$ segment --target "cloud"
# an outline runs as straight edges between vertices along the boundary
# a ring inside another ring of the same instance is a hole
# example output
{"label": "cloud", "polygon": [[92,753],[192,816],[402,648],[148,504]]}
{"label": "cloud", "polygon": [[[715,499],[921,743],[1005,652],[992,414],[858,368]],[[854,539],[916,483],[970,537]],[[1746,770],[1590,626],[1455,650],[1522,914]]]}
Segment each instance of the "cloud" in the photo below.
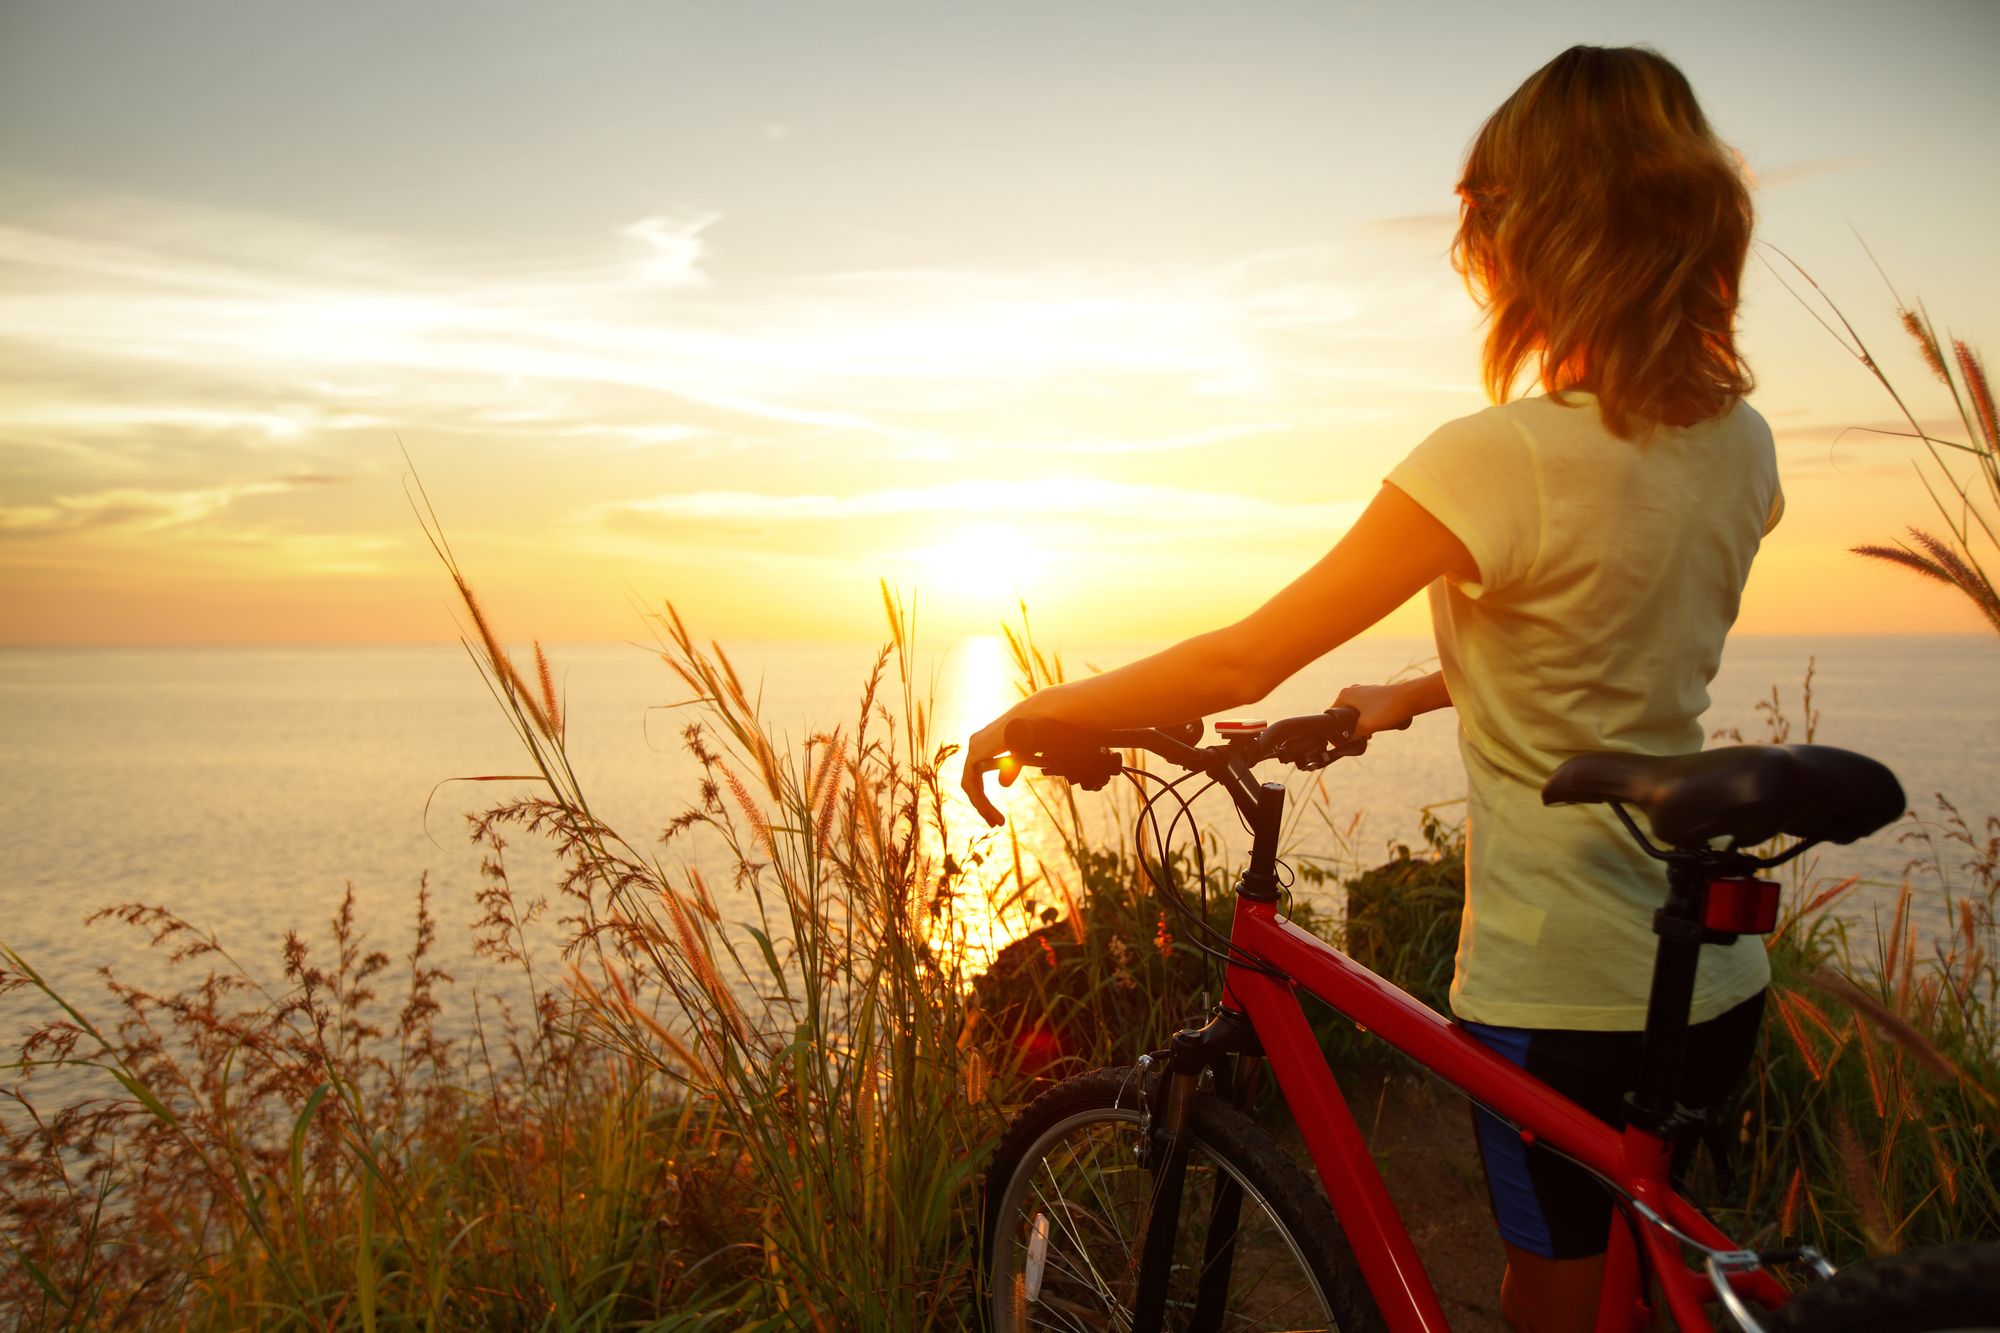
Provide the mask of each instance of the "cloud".
{"label": "cloud", "polygon": [[1338,531],[1350,525],[1363,506],[1362,500],[1282,502],[1235,494],[1084,478],[1058,477],[1024,481],[967,480],[920,488],[892,487],[845,495],[775,494],[740,491],[703,491],[616,502],[597,507],[594,514],[603,522],[639,517],[670,525],[674,523],[775,526],[795,523],[968,515],[1019,522],[1061,519],[1126,520],[1162,527],[1302,532]]}
{"label": "cloud", "polygon": [[1435,213],[1371,219],[1361,224],[1364,233],[1383,239],[1441,247],[1447,245],[1456,233],[1458,217],[1450,213]]}
{"label": "cloud", "polygon": [[696,287],[709,285],[709,278],[698,268],[707,248],[700,234],[720,219],[720,215],[710,213],[688,219],[676,220],[661,216],[642,219],[621,229],[619,234],[645,242],[656,252],[644,269],[645,275],[651,282],[670,287]]}
{"label": "cloud", "polygon": [[1285,421],[1225,425],[1164,436],[1120,439],[1013,439],[991,442],[991,447],[1007,451],[1046,452],[1093,455],[1111,455],[1185,450],[1252,437],[1284,432],[1293,428]]}
{"label": "cloud", "polygon": [[[81,209],[0,208],[0,434],[21,463],[0,518],[18,560],[29,541],[121,541],[236,543],[270,561],[346,558],[282,546],[288,535],[324,531],[332,553],[402,520],[400,505],[252,500],[288,471],[387,477],[396,436],[429,457],[477,453],[482,512],[506,513],[509,539],[546,547],[549,560],[717,556],[859,562],[914,559],[985,523],[1008,525],[1023,549],[1152,557],[1191,534],[1215,534],[1230,554],[1337,535],[1358,508],[1143,484],[1203,485],[1251,441],[1266,465],[1294,463],[1333,496],[1380,476],[1379,446],[1417,395],[1438,395],[1437,339],[1464,340],[1464,297],[1431,258],[1407,259],[1357,238],[1240,254],[1225,262],[714,277],[714,213],[644,217],[586,250],[504,258],[391,244],[248,214],[213,212],[158,221],[151,200]],[[1064,461],[1119,480],[982,481]]]}
{"label": "cloud", "polygon": [[[117,385],[115,393],[49,393],[17,381],[0,394],[0,427],[164,418],[267,435],[386,424],[540,432],[574,426],[846,432],[933,446],[950,435],[932,424],[940,407],[977,422],[1003,397],[1067,386],[1100,401],[1123,399],[1139,406],[1257,403],[1255,419],[1224,422],[1197,410],[1193,430],[1104,429],[1053,446],[1096,452],[1144,452],[1272,429],[1269,405],[1297,386],[1324,400],[1333,366],[1349,387],[1407,384],[1415,363],[1394,345],[1433,335],[1443,306],[1462,324],[1462,301],[1385,277],[1383,264],[1321,246],[1254,256],[1210,270],[854,273],[723,292],[703,272],[709,215],[645,218],[622,229],[651,252],[637,286],[629,259],[456,273],[448,258],[350,246],[359,257],[329,266],[318,258],[336,245],[277,245],[256,217],[210,218],[200,247],[150,234],[112,241],[14,225],[0,228],[0,333],[75,382],[88,378]],[[150,389],[203,382],[209,401],[147,405],[131,391],[140,366]],[[242,232],[234,262],[213,233]],[[670,307],[655,299],[661,285],[683,293]],[[1308,340],[1340,338],[1337,356]]]}
{"label": "cloud", "polygon": [[284,492],[300,486],[316,486],[340,483],[344,478],[310,474],[270,481],[194,490],[166,491],[122,487],[81,495],[56,495],[47,504],[0,507],[0,536],[45,536],[95,530],[122,529],[149,532],[200,522],[248,496]]}
{"label": "cloud", "polygon": [[1845,155],[1835,157],[1804,160],[1779,165],[1768,170],[1753,173],[1753,185],[1759,189],[1776,189],[1833,174],[1878,165],[1882,159],[1869,155]]}
{"label": "cloud", "polygon": [[45,400],[0,404],[0,418],[16,429],[37,428],[89,433],[124,433],[139,428],[185,429],[242,436],[252,435],[271,440],[293,440],[313,432],[381,428],[389,423],[380,415],[342,411],[327,411],[309,405],[275,411],[201,407],[171,403],[117,403]]}

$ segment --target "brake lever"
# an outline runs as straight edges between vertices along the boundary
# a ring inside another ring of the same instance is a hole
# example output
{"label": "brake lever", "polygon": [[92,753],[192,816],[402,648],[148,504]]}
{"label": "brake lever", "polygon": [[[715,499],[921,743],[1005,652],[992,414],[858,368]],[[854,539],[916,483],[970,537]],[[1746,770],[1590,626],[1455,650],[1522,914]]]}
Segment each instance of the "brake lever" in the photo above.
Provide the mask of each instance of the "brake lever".
{"label": "brake lever", "polygon": [[[1302,737],[1281,744],[1273,751],[1271,756],[1302,771],[1314,771],[1328,766],[1340,757],[1365,751],[1366,742],[1343,742],[1337,745],[1330,745],[1321,738]],[[1357,745],[1358,749],[1348,748]]]}
{"label": "brake lever", "polygon": [[1043,772],[1047,775],[1062,778],[1089,792],[1100,791],[1112,777],[1124,772],[1123,756],[1116,752],[1105,750],[1092,754],[1077,754],[1067,755],[1057,762],[1043,764]]}
{"label": "brake lever", "polygon": [[[1342,743],[1332,748],[1331,759],[1355,757],[1365,754],[1368,749],[1368,737],[1360,737]],[[1407,718],[1390,727],[1379,728],[1377,732],[1390,730],[1405,731],[1410,729],[1413,719]]]}

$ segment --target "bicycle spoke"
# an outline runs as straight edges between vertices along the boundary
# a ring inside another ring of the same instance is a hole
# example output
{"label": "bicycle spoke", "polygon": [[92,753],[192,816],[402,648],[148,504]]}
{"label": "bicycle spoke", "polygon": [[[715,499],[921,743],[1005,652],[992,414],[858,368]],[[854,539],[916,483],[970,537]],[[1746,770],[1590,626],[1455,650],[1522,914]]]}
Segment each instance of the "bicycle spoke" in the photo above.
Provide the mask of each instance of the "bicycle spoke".
{"label": "bicycle spoke", "polygon": [[[1131,1111],[1119,1112],[1130,1071],[1108,1070],[1071,1080],[1072,1101],[1044,1109],[1044,1127],[1021,1142],[995,1175],[992,1310],[995,1327],[1078,1333],[1129,1333],[1134,1315],[1137,1254],[1156,1182],[1131,1155],[1139,1130]],[[1181,1204],[1162,1268],[1165,1329],[1214,1333],[1267,1333],[1271,1330],[1336,1328],[1326,1294],[1333,1289],[1313,1266],[1326,1252],[1301,1201],[1308,1184],[1282,1152],[1240,1114],[1205,1102],[1200,1115],[1224,1120],[1190,1127]],[[1047,1234],[1032,1301],[1026,1281],[1030,1240],[1043,1227]],[[1210,1227],[1229,1228],[1232,1211],[1236,1219],[1228,1241],[1209,1242]],[[1200,1293],[1205,1274],[1216,1284],[1204,1301]],[[1227,1125],[1224,1139],[1210,1138],[1215,1125]],[[1233,1262],[1219,1263],[1226,1248]]]}
{"label": "bicycle spoke", "polygon": [[[1111,1287],[1097,1270],[1092,1255],[1092,1249],[1073,1222],[1074,1215],[1087,1211],[1070,1205],[1058,1186],[1054,1200],[1045,1192],[1039,1178],[1034,1185],[1034,1193],[1043,1211],[1051,1217],[1052,1225],[1060,1227],[1062,1237],[1069,1242],[1069,1247],[1089,1265],[1087,1285],[1092,1287],[1108,1302],[1115,1303]],[[1081,1280],[1086,1276],[1079,1271],[1076,1276]],[[1052,1254],[1050,1262],[1055,1262],[1056,1256]],[[1060,1266],[1070,1268],[1066,1262]]]}

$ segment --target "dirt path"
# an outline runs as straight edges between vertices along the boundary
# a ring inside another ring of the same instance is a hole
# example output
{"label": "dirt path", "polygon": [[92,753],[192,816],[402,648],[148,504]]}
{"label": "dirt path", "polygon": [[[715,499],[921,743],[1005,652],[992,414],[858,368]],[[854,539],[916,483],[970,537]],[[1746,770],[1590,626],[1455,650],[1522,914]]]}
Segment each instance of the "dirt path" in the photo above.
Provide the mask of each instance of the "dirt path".
{"label": "dirt path", "polygon": [[1454,1333],[1509,1333],[1497,1306],[1506,1257],[1492,1220],[1468,1105],[1459,1094],[1433,1081],[1406,1074],[1375,1073],[1342,1080],[1342,1086],[1403,1221],[1430,1276]]}

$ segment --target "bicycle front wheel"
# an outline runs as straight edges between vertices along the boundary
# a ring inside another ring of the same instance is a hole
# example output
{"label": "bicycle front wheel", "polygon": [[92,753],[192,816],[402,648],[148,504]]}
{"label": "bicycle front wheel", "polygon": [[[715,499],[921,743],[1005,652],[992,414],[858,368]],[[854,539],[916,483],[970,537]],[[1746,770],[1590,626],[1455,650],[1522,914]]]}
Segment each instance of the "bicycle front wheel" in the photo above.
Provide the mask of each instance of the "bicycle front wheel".
{"label": "bicycle front wheel", "polygon": [[[1141,1113],[1137,1071],[1114,1067],[1070,1078],[1031,1104],[1008,1126],[985,1178],[984,1305],[994,1333],[1033,1329],[1096,1333],[1130,1327],[1140,1243],[1154,1179],[1138,1162]],[[1385,1327],[1337,1220],[1325,1199],[1271,1138],[1247,1117],[1209,1094],[1200,1094],[1190,1113],[1191,1148],[1171,1271],[1165,1326],[1178,1331],[1337,1330],[1341,1333],[1372,1333]]]}
{"label": "bicycle front wheel", "polygon": [[1881,1256],[1843,1269],[1832,1278],[1807,1288],[1764,1322],[1771,1333],[1996,1333],[2000,1328],[2000,1245],[1965,1243]]}

